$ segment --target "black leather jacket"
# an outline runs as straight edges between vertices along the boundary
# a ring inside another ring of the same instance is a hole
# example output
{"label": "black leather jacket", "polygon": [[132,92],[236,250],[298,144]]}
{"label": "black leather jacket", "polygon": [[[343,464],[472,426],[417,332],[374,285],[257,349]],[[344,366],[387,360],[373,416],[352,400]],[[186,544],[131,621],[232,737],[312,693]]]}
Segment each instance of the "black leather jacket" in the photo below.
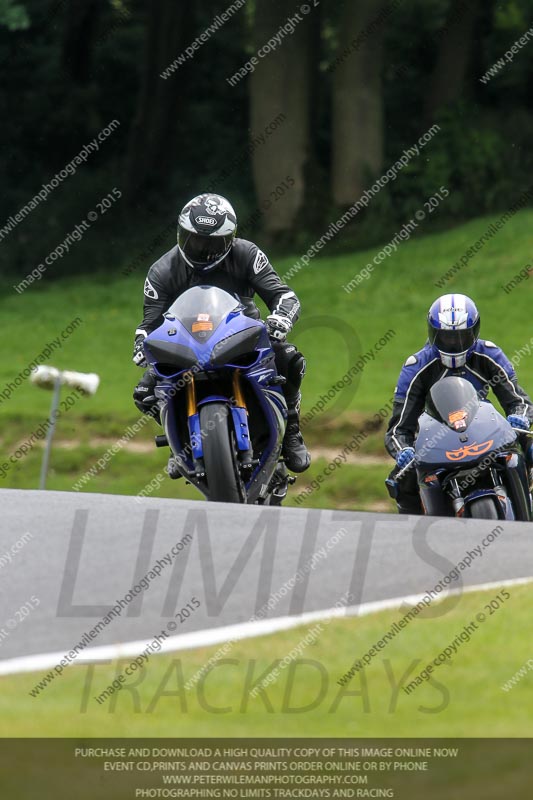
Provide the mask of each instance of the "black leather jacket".
{"label": "black leather jacket", "polygon": [[195,273],[182,257],[177,245],[165,254],[151,266],[145,282],[144,293],[144,317],[135,333],[135,337],[148,335],[163,323],[163,315],[177,298],[186,290],[197,285],[209,285],[217,287],[237,296],[246,307],[248,316],[259,318],[259,311],[253,300],[255,293],[265,302],[271,313],[287,316],[293,324],[299,317],[300,303],[296,295],[287,285],[283,283],[266,256],[254,243],[243,239],[236,239],[233,246],[225,260],[213,270],[203,275]]}

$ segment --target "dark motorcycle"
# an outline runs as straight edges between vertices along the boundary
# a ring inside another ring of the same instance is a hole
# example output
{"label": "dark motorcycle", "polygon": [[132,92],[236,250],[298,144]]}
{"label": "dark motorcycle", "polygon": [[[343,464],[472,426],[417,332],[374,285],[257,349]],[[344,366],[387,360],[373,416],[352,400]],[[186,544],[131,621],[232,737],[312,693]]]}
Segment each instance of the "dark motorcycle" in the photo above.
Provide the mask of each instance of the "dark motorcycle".
{"label": "dark motorcycle", "polygon": [[[438,382],[431,388],[425,411],[419,419],[419,430],[415,445],[415,464],[422,504],[426,515],[489,519],[531,521],[532,509],[527,470],[520,437],[528,437],[528,432],[518,433],[489,402],[480,401],[472,383],[458,377],[447,377]],[[409,465],[385,482],[390,494],[395,498],[401,477],[413,465]]]}

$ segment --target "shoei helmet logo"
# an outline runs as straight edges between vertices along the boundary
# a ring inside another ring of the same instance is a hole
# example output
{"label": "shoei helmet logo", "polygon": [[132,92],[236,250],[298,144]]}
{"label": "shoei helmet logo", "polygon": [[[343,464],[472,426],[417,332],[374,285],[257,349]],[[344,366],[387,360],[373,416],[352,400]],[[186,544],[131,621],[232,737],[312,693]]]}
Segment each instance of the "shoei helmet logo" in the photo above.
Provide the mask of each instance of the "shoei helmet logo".
{"label": "shoei helmet logo", "polygon": [[196,221],[200,224],[206,225],[209,226],[214,226],[218,224],[218,222],[215,218],[211,217],[199,216]]}
{"label": "shoei helmet logo", "polygon": [[476,443],[459,448],[458,450],[446,451],[446,458],[452,461],[459,461],[469,457],[475,457],[485,453],[491,449],[494,440],[490,440],[480,444]]}

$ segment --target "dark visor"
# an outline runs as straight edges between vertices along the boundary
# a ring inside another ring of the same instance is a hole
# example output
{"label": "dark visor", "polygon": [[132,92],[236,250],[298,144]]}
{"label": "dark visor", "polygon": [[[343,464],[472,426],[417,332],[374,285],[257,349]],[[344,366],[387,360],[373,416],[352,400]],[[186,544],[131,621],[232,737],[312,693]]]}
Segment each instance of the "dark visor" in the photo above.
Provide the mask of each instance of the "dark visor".
{"label": "dark visor", "polygon": [[475,326],[473,328],[461,330],[449,330],[433,329],[432,343],[442,352],[448,354],[459,354],[465,352],[476,343],[477,333]]}
{"label": "dark visor", "polygon": [[179,244],[183,252],[192,262],[200,264],[208,264],[224,255],[231,241],[231,237],[219,236],[205,236],[185,231],[180,231],[179,236]]}

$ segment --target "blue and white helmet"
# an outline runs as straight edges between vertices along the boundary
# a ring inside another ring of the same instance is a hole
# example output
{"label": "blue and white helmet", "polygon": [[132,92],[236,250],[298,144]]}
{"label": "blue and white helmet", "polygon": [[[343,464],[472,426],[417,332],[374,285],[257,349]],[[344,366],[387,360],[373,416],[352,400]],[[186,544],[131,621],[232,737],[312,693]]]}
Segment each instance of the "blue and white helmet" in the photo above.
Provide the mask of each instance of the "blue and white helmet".
{"label": "blue and white helmet", "polygon": [[237,220],[235,212],[228,200],[220,195],[210,194],[203,194],[197,196],[187,203],[180,213],[178,225],[178,244],[181,255],[189,266],[194,270],[200,273],[206,273],[218,266],[228,256],[236,236]]}
{"label": "blue and white helmet", "polygon": [[428,315],[428,334],[429,342],[437,348],[443,365],[450,368],[460,367],[464,365],[468,356],[473,349],[479,337],[480,323],[480,315],[474,302],[464,294],[448,294],[440,297],[431,305]]}

